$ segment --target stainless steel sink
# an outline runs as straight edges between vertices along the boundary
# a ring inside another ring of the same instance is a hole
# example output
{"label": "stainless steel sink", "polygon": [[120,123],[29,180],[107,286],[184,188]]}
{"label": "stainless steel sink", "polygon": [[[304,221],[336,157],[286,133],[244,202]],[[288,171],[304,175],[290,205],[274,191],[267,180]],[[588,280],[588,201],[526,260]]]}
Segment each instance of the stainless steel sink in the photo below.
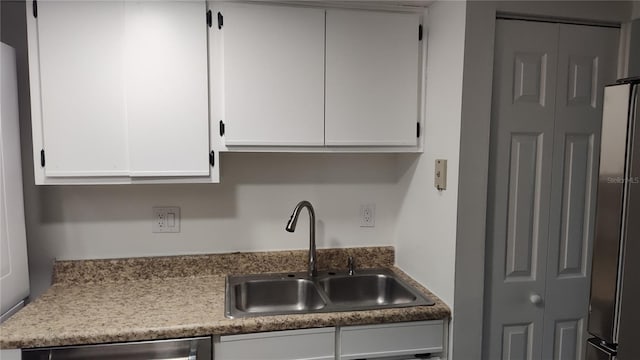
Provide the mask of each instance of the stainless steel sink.
{"label": "stainless steel sink", "polygon": [[248,313],[281,312],[297,312],[322,309],[326,304],[314,283],[307,279],[274,279],[248,280],[235,285],[233,289],[235,308],[241,311]]}
{"label": "stainless steel sink", "polygon": [[375,269],[371,270],[361,270],[353,275],[343,272],[320,272],[317,277],[311,277],[306,273],[261,274],[241,276],[228,276],[226,282],[225,315],[232,318],[239,317],[291,314],[300,313],[351,311],[413,306],[435,304],[432,300],[420,293],[390,271],[385,269]]}
{"label": "stainless steel sink", "polygon": [[417,300],[417,295],[412,292],[395,278],[385,274],[354,274],[356,275],[336,276],[327,277],[320,281],[320,285],[332,303],[342,305],[374,306],[379,305],[397,305],[411,303]]}

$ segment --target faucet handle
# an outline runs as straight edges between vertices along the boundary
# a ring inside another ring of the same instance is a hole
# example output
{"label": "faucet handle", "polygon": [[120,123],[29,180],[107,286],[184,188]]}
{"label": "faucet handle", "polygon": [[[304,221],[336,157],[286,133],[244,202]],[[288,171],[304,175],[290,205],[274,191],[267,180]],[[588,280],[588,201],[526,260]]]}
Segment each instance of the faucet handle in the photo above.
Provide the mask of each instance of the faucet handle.
{"label": "faucet handle", "polygon": [[348,274],[350,275],[354,275],[355,271],[354,257],[353,256],[349,256],[348,259],[348,265],[347,263],[348,269]]}

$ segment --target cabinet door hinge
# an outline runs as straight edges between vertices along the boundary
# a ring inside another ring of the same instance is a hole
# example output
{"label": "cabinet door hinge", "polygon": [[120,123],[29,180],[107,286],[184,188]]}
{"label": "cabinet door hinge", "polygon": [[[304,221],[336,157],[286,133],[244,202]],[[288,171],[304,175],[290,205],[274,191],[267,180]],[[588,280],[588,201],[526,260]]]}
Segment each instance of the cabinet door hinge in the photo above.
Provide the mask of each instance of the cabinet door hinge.
{"label": "cabinet door hinge", "polygon": [[37,12],[38,14],[37,7],[37,0],[33,0],[32,7],[33,5],[33,15],[36,19],[37,17]]}
{"label": "cabinet door hinge", "polygon": [[223,121],[221,120],[220,119],[219,126],[219,130],[220,136],[224,136],[225,132],[225,125]]}
{"label": "cabinet door hinge", "polygon": [[220,11],[219,13],[218,11],[217,15],[217,19],[218,29],[221,29],[223,25],[223,16]]}
{"label": "cabinet door hinge", "polygon": [[421,128],[420,123],[419,121],[417,124],[417,136],[419,139],[420,135],[421,131],[420,132]]}
{"label": "cabinet door hinge", "polygon": [[419,41],[421,41],[423,37],[423,26],[421,25],[419,25],[418,30],[418,37]]}
{"label": "cabinet door hinge", "polygon": [[212,27],[212,14],[211,10],[208,10],[206,13],[206,22],[208,26],[208,27]]}
{"label": "cabinet door hinge", "polygon": [[41,167],[45,167],[45,153],[44,149],[42,149],[40,155],[40,157]]}
{"label": "cabinet door hinge", "polygon": [[215,154],[213,150],[209,152],[209,162],[212,168],[213,167],[215,166]]}

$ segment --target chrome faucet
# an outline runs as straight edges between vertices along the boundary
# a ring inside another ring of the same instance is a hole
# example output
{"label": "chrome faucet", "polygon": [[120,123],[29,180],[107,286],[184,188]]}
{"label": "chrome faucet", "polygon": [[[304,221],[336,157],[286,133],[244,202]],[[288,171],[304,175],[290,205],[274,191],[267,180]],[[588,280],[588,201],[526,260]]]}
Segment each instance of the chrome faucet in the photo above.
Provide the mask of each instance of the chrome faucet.
{"label": "chrome faucet", "polygon": [[348,262],[347,266],[348,270],[348,275],[350,275],[350,276],[355,274],[355,267],[354,258],[353,256],[349,256],[348,258]]}
{"label": "chrome faucet", "polygon": [[296,227],[297,221],[300,213],[303,208],[306,207],[308,211],[310,219],[310,236],[308,272],[309,276],[313,277],[317,277],[317,260],[315,240],[315,213],[313,207],[310,202],[303,200],[298,203],[294,209],[292,214],[286,226],[286,231],[290,232],[294,232]]}

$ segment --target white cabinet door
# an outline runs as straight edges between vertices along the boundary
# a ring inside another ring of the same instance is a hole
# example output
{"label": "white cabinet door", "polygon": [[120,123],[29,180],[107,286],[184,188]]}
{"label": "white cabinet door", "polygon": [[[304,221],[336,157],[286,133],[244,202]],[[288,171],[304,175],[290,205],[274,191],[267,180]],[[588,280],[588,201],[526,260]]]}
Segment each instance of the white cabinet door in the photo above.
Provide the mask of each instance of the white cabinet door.
{"label": "white cabinet door", "polygon": [[217,36],[223,36],[224,98],[225,145],[266,146],[274,145],[291,146],[323,146],[324,139],[324,9],[248,4],[228,4],[219,10],[223,18],[223,25]]}
{"label": "white cabinet door", "polygon": [[[29,38],[30,42],[37,42],[36,47],[30,44],[31,50],[38,49],[39,58],[30,57],[30,66],[40,73],[39,94],[32,91],[32,101],[41,106],[41,124],[34,124],[34,128],[42,127],[42,138],[33,140],[41,143],[46,152],[46,162],[45,173],[47,177],[104,176],[128,175],[129,161],[127,150],[128,144],[124,97],[123,39],[124,33],[124,3],[116,1],[69,2],[53,1],[38,1],[37,33]],[[37,122],[39,117],[37,112],[32,118]],[[33,149],[39,155],[41,149]]]}
{"label": "white cabinet door", "polygon": [[412,357],[418,354],[442,353],[444,349],[444,342],[445,324],[443,320],[412,322],[358,326],[347,326],[339,328],[338,339],[340,343],[339,350],[339,359],[343,360],[354,359],[372,359]]}
{"label": "white cabinet door", "polygon": [[[44,0],[38,2],[37,18],[28,10],[27,15],[31,84],[36,184],[175,182],[218,182],[218,168],[209,169],[209,122],[206,6],[204,0],[182,1],[64,1]],[[44,164],[39,160],[43,149]]]}
{"label": "white cabinet door", "polygon": [[419,120],[420,52],[421,45],[418,34],[420,15],[416,14],[331,9],[326,11],[326,98],[325,145],[400,146],[417,146],[417,124]]}
{"label": "white cabinet door", "polygon": [[206,5],[203,1],[143,1],[126,3],[126,42],[125,51],[126,111],[128,121],[130,176],[209,176],[208,150],[209,146],[207,65],[207,27],[205,19]]}
{"label": "white cabinet door", "polygon": [[10,350],[4,349],[6,350],[0,350],[0,359],[5,360],[20,360],[22,359],[21,354],[21,350],[19,349],[8,349]]}
{"label": "white cabinet door", "polygon": [[280,331],[238,335],[222,336],[214,341],[214,359],[219,360],[330,360],[335,359],[335,328],[320,328],[318,329],[311,329]]}

